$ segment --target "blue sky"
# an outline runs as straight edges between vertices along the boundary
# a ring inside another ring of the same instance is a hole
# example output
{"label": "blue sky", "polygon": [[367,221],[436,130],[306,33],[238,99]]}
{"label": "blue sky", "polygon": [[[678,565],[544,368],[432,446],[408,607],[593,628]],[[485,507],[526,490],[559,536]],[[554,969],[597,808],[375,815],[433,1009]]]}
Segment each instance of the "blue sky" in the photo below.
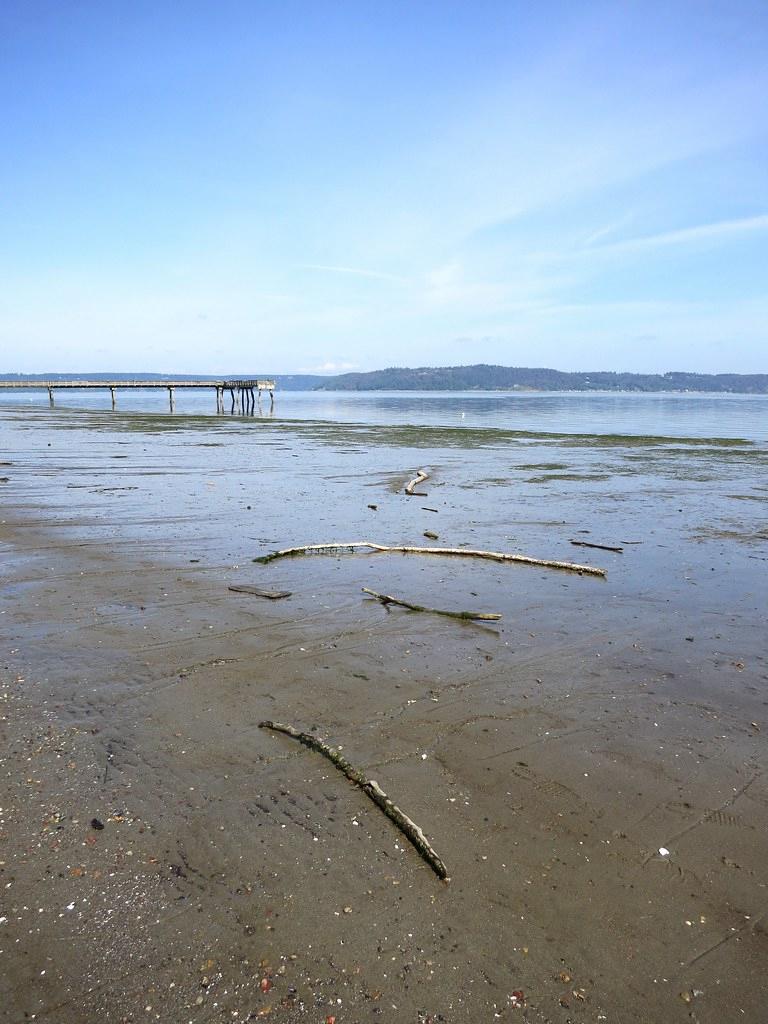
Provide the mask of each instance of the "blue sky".
{"label": "blue sky", "polygon": [[0,16],[0,371],[125,370],[297,372],[487,362],[566,369],[768,372],[768,3],[759,2],[527,2],[223,0],[214,3],[6,0]]}

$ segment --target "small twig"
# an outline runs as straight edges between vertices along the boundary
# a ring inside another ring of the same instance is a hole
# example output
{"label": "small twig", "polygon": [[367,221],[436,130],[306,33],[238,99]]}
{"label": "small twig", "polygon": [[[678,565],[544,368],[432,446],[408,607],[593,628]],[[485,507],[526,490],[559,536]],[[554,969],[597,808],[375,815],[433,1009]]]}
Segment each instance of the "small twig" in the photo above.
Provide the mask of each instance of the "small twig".
{"label": "small twig", "polygon": [[363,773],[351,765],[341,753],[310,734],[302,732],[288,725],[267,720],[259,723],[259,727],[284,733],[325,756],[349,779],[361,788],[369,797],[397,826],[441,879],[449,880],[446,866],[429,843],[421,829],[388,798],[376,781],[367,779]]}
{"label": "small twig", "polygon": [[363,592],[379,600],[385,605],[394,604],[416,612],[427,612],[464,620],[499,621],[502,616],[497,613],[483,613],[467,611],[452,611],[423,606],[404,601],[389,595],[381,594],[363,586]]}
{"label": "small twig", "polygon": [[383,545],[368,541],[354,541],[345,543],[336,542],[303,546],[283,549],[252,559],[257,563],[266,564],[274,560],[285,557],[292,557],[312,553],[329,553],[358,548],[369,548],[376,551],[410,554],[439,555],[480,558],[500,562],[511,562],[556,569],[603,577],[607,575],[605,569],[561,561],[537,559],[529,556],[473,549],[434,547],[423,547],[396,545]]}
{"label": "small twig", "polygon": [[588,541],[571,541],[570,543],[576,548],[598,548],[602,551],[614,551],[623,552],[624,548],[613,547],[611,544],[592,544]]}
{"label": "small twig", "polygon": [[570,543],[575,546],[591,548],[615,552],[623,553],[623,547],[619,546],[612,546],[571,539]]}
{"label": "small twig", "polygon": [[430,512],[437,513],[439,510],[435,508],[427,507],[422,507],[422,510],[428,511]]}
{"label": "small twig", "polygon": [[277,600],[291,596],[292,592],[286,591],[272,591],[263,589],[249,585],[232,585],[227,588],[231,591],[249,594],[255,596],[266,598],[272,600]]}
{"label": "small twig", "polygon": [[692,966],[719,949],[728,942],[734,938],[740,938],[741,934],[748,930],[754,932],[762,923],[767,915],[763,914],[758,917],[747,921],[737,929],[727,933],[716,942],[684,965],[685,971],[689,970]]}
{"label": "small twig", "polygon": [[410,495],[427,496],[420,492],[415,492],[414,488],[425,480],[429,478],[429,474],[422,470],[419,470],[414,478],[407,483],[405,487],[405,494]]}

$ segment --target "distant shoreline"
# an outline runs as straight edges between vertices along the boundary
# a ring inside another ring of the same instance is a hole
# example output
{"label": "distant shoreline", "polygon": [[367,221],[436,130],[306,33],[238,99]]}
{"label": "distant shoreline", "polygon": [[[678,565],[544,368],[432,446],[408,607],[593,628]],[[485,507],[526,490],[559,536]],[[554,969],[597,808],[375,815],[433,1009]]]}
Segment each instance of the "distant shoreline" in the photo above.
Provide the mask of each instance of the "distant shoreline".
{"label": "distant shoreline", "polygon": [[[577,395],[665,397],[669,396],[734,397],[768,397],[768,391],[746,390],[724,390],[686,389],[645,390],[628,388],[541,388],[529,387],[489,388],[471,387],[441,388],[371,387],[367,388],[321,387],[308,388],[282,387],[283,392],[300,393],[355,394],[368,395],[372,394],[457,395]],[[47,384],[41,380],[38,388],[28,387],[25,392],[46,392]],[[3,391],[0,386],[0,405],[6,395],[13,394],[13,390]],[[279,374],[275,379],[278,391],[281,384]],[[0,377],[0,385],[7,378]],[[130,379],[144,379],[134,377]]]}
{"label": "distant shoreline", "polygon": [[131,380],[155,381],[172,378],[177,380],[263,378],[274,379],[280,391],[378,392],[382,391],[521,393],[542,392],[644,394],[736,394],[759,395],[768,394],[768,373],[748,374],[727,373],[711,374],[677,371],[660,374],[649,374],[607,371],[568,372],[553,369],[476,364],[469,366],[434,367],[392,367],[385,369],[328,376],[309,374],[245,372],[218,374],[82,372],[56,372],[29,374],[0,372],[0,381],[48,381],[85,379],[110,381]]}
{"label": "distant shoreline", "polygon": [[647,397],[660,396],[671,396],[734,397],[740,396],[755,397],[768,396],[768,391],[736,391],[685,389],[673,389],[654,391],[644,391],[639,389],[571,388],[470,388],[354,388],[356,389],[323,387],[310,390],[333,394],[404,394],[408,393],[429,395],[428,394],[526,395],[577,395],[581,394],[602,395],[634,395]]}

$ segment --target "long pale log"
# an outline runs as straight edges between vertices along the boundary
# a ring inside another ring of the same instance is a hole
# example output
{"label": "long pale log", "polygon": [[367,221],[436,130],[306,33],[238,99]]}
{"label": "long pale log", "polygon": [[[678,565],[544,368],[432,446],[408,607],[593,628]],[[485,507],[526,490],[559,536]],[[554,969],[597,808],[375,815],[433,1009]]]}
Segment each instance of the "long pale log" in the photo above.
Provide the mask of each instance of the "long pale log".
{"label": "long pale log", "polygon": [[410,554],[437,555],[480,558],[500,562],[511,562],[556,569],[603,577],[607,575],[606,570],[592,566],[554,560],[539,559],[523,555],[474,549],[391,545],[383,545],[368,541],[355,541],[343,543],[336,542],[301,546],[283,549],[252,559],[257,563],[266,564],[274,560],[285,557],[292,557],[312,553],[329,553],[360,548],[366,548],[376,551]]}
{"label": "long pale log", "polygon": [[446,866],[427,840],[422,830],[388,798],[376,781],[367,779],[364,774],[343,757],[341,753],[310,734],[298,730],[291,726],[268,720],[259,723],[259,727],[284,733],[326,757],[349,779],[361,788],[369,797],[397,826],[441,879],[448,880],[448,874]]}
{"label": "long pale log", "polygon": [[422,470],[418,470],[416,476],[407,483],[405,487],[405,493],[408,495],[414,495],[415,493],[414,488],[425,480],[429,478],[429,474]]}
{"label": "long pale log", "polygon": [[443,610],[431,607],[414,604],[388,595],[382,594],[363,586],[363,592],[379,600],[385,605],[393,604],[413,611],[431,613],[464,620],[498,621],[503,617],[498,613],[483,613],[468,611],[457,611]]}

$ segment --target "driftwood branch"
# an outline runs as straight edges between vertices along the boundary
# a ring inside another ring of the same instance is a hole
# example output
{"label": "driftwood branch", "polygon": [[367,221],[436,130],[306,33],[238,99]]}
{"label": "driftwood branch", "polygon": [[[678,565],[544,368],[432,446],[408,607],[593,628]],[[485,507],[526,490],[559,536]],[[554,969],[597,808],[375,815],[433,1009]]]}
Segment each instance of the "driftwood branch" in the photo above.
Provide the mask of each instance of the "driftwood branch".
{"label": "driftwood branch", "polygon": [[427,612],[464,620],[499,621],[502,617],[500,613],[483,613],[467,611],[450,611],[414,604],[388,595],[382,594],[363,586],[363,592],[379,600],[384,605],[394,604],[416,612]]}
{"label": "driftwood branch", "polygon": [[623,547],[619,546],[612,546],[578,540],[570,540],[570,543],[575,546],[585,547],[615,552],[623,553]]}
{"label": "driftwood branch", "polygon": [[426,496],[421,492],[415,492],[414,488],[425,480],[429,478],[429,474],[422,470],[419,470],[414,478],[407,483],[405,487],[405,493],[408,495],[413,495]]}
{"label": "driftwood branch", "polygon": [[291,726],[267,720],[259,723],[259,727],[284,733],[323,755],[329,760],[349,779],[361,788],[369,797],[395,824],[408,839],[441,879],[448,879],[447,868],[430,844],[421,829],[388,798],[376,781],[367,779],[363,773],[350,764],[341,753],[310,734],[298,730]]}
{"label": "driftwood branch", "polygon": [[286,591],[272,591],[249,585],[232,585],[227,588],[231,591],[242,593],[265,598],[272,600],[277,600],[291,596],[292,592]]}
{"label": "driftwood branch", "polygon": [[283,549],[255,558],[254,562],[265,564],[280,558],[297,556],[312,553],[330,553],[342,551],[351,551],[357,548],[367,548],[376,551],[410,554],[437,555],[480,558],[500,562],[511,562],[575,572],[581,574],[603,577],[607,575],[604,569],[562,561],[539,559],[523,555],[472,549],[435,547],[424,547],[393,545],[383,545],[368,541],[352,541],[354,542],[317,544]]}

